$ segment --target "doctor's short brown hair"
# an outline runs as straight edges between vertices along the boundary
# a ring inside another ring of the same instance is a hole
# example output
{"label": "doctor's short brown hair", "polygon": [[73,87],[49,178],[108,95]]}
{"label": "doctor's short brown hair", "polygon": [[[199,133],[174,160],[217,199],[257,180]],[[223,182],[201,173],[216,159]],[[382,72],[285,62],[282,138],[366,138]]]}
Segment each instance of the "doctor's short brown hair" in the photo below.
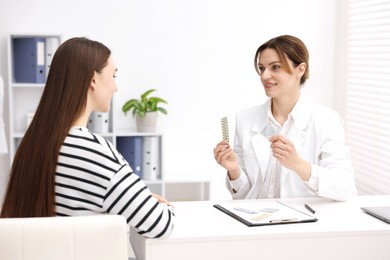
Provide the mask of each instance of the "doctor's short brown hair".
{"label": "doctor's short brown hair", "polygon": [[306,69],[300,80],[300,84],[303,85],[309,77],[309,53],[304,43],[298,38],[294,36],[288,35],[282,35],[271,39],[261,45],[257,50],[254,58],[254,62],[255,68],[257,73],[260,74],[258,63],[258,61],[262,51],[266,49],[274,49],[277,53],[280,59],[282,65],[288,73],[291,73],[291,69],[288,64],[286,56],[290,59],[295,67],[302,63],[306,63]]}

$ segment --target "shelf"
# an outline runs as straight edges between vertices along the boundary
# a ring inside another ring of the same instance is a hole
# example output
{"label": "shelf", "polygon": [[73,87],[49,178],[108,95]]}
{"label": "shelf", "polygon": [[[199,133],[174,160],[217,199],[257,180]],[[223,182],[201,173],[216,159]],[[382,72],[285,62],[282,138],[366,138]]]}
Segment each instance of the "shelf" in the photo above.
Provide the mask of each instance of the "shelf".
{"label": "shelf", "polygon": [[138,132],[135,130],[130,129],[126,130],[127,129],[123,129],[121,130],[115,130],[115,135],[119,137],[121,136],[125,137],[126,136],[160,136],[163,134],[160,132]]}
{"label": "shelf", "polygon": [[115,137],[115,134],[111,132],[103,133],[95,132],[93,133],[103,137]]}
{"label": "shelf", "polygon": [[153,180],[155,181],[147,180],[143,179],[143,182],[148,185],[149,184],[162,184],[166,182],[162,180]]}
{"label": "shelf", "polygon": [[22,138],[23,137],[25,133],[23,132],[17,132],[13,133],[12,137],[13,135],[13,138]]}
{"label": "shelf", "polygon": [[[116,131],[114,132],[110,132],[104,133],[94,132],[94,133],[103,137],[122,137],[143,136],[162,136],[162,133],[150,133],[152,132],[144,133],[132,131]],[[25,132],[23,132],[17,131],[19,132],[14,132],[12,136],[15,138],[22,138]]]}
{"label": "shelf", "polygon": [[12,83],[12,88],[44,88],[45,85],[44,84],[36,83]]}

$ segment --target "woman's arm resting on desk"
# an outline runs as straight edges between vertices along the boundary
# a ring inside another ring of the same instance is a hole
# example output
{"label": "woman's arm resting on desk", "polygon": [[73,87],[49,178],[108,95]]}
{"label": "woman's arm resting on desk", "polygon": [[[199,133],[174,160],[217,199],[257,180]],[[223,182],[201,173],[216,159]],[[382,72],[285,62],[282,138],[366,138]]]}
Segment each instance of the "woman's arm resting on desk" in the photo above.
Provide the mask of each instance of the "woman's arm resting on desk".
{"label": "woman's arm resting on desk", "polygon": [[130,167],[126,165],[117,172],[111,180],[104,200],[103,207],[105,211],[110,214],[117,214],[125,216],[129,224],[133,227],[135,227],[138,233],[146,237],[153,238],[157,238],[169,236],[173,228],[175,220],[174,209],[164,202],[167,201],[161,197],[151,193],[144,183],[137,175],[133,173]]}

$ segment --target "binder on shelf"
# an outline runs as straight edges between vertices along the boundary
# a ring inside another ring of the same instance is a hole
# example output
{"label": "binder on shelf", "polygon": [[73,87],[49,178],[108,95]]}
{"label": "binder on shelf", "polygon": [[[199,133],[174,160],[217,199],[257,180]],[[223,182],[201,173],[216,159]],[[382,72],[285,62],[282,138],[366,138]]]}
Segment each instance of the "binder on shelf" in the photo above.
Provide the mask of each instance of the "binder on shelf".
{"label": "binder on shelf", "polygon": [[143,137],[139,136],[133,136],[131,137],[117,137],[116,141],[117,143],[117,150],[121,153],[124,158],[129,164],[132,169],[133,169],[134,173],[138,175],[142,180],[143,176],[143,155],[142,151],[143,147]]}
{"label": "binder on shelf", "polygon": [[146,180],[152,180],[150,181],[158,180],[160,175],[160,170],[159,166],[160,164],[160,160],[159,137],[155,136],[145,136],[143,142],[143,178]]}
{"label": "binder on shelf", "polygon": [[46,73],[46,78],[47,78],[50,68],[55,51],[56,51],[60,44],[60,39],[56,37],[48,37],[50,38],[46,38],[46,47],[45,51],[46,61],[46,69],[45,67]]}
{"label": "binder on shelf", "polygon": [[12,38],[12,47],[14,79],[14,83],[45,83],[46,79],[46,71],[45,46],[46,42],[45,38],[39,38],[28,37],[24,38]]}
{"label": "binder on shelf", "polygon": [[101,133],[108,133],[109,131],[109,114],[107,111],[106,113],[94,111],[94,112],[91,113],[88,123],[88,127],[92,132]]}

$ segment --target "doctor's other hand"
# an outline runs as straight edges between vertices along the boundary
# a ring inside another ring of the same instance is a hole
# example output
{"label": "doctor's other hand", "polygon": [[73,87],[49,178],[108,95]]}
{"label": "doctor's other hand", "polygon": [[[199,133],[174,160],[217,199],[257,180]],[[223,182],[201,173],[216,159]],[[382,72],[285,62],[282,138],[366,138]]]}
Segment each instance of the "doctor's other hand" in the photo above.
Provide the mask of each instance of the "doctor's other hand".
{"label": "doctor's other hand", "polygon": [[273,156],[285,167],[297,173],[302,179],[306,181],[310,178],[311,174],[311,167],[309,163],[301,158],[297,152],[293,143],[287,138],[281,135],[275,135],[270,138],[271,144],[271,148]]}
{"label": "doctor's other hand", "polygon": [[227,170],[229,175],[229,178],[233,180],[238,178],[240,174],[240,170],[238,164],[238,160],[236,155],[233,150],[230,146],[226,141],[222,141],[218,143],[214,149],[214,157],[218,164],[219,164]]}

